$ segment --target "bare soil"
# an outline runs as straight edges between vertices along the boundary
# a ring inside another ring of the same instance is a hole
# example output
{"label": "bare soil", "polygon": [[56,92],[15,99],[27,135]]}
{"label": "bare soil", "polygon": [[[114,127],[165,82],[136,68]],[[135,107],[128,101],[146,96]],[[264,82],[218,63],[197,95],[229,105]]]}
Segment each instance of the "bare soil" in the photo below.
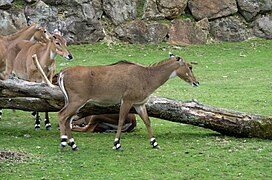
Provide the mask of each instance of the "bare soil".
{"label": "bare soil", "polygon": [[4,151],[0,151],[0,161],[8,160],[12,160],[19,161],[23,160],[23,158],[27,155],[24,153],[20,152]]}

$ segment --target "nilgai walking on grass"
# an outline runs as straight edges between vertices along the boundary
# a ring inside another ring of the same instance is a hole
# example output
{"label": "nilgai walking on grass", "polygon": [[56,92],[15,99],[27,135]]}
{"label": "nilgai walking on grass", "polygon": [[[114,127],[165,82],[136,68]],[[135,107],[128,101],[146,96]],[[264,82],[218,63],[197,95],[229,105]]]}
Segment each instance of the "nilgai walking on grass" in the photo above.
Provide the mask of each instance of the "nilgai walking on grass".
{"label": "nilgai walking on grass", "polygon": [[58,113],[58,117],[61,139],[60,147],[64,148],[67,144],[71,146],[73,150],[77,150],[78,148],[72,136],[70,122],[79,118],[78,112],[88,101],[100,106],[110,106],[120,103],[119,119],[117,132],[115,136],[113,149],[117,150],[121,149],[120,136],[125,119],[131,108],[133,107],[144,122],[148,132],[151,146],[154,148],[159,148],[150,126],[150,122],[145,105],[150,95],[170,78],[177,76],[193,86],[198,86],[199,84],[192,72],[192,66],[181,58],[170,54],[170,58],[146,67],[132,62],[122,61],[106,66],[78,66],[65,69],[60,73],[58,81],[60,88],[64,95],[65,99],[65,105]]}

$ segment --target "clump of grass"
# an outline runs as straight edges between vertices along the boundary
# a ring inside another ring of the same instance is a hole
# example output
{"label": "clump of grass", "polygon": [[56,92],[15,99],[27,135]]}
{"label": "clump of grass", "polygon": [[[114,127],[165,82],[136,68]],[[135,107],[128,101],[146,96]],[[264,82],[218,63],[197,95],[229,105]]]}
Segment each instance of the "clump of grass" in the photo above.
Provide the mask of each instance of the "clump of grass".
{"label": "clump of grass", "polygon": [[141,19],[144,13],[144,10],[145,0],[138,0],[137,5],[137,18]]}
{"label": "clump of grass", "polygon": [[15,9],[22,9],[26,6],[26,2],[21,0],[14,0],[12,4],[12,8]]}

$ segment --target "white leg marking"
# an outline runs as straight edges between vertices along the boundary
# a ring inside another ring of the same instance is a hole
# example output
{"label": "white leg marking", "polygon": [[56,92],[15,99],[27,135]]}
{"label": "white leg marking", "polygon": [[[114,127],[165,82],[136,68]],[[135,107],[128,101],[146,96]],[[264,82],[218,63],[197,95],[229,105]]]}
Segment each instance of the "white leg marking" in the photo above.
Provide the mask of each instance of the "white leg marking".
{"label": "white leg marking", "polygon": [[67,145],[67,142],[61,142],[61,144],[63,147]]}
{"label": "white leg marking", "polygon": [[70,143],[74,142],[74,138],[70,138],[72,139],[69,139],[69,143]]}
{"label": "white leg marking", "polygon": [[118,144],[116,145],[116,149],[118,149],[122,146],[119,144]]}
{"label": "white leg marking", "polygon": [[63,135],[62,134],[61,139],[67,139],[68,138],[67,135]]}
{"label": "white leg marking", "polygon": [[2,117],[2,109],[0,109],[0,120]]}
{"label": "white leg marking", "polygon": [[66,136],[68,135],[62,135],[61,138],[61,146],[64,147],[68,144],[67,143],[66,141],[68,137]]}

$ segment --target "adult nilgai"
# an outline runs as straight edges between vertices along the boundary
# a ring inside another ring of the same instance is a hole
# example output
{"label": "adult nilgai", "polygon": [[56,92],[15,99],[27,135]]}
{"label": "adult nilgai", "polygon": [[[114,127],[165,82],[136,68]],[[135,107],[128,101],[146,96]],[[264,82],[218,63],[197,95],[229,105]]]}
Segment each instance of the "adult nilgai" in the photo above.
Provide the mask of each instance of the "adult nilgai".
{"label": "adult nilgai", "polygon": [[[72,130],[76,131],[85,132],[98,132],[115,131],[117,128],[119,118],[119,114],[102,114],[100,115],[90,115],[86,117],[84,117],[72,122]],[[36,54],[35,53],[32,57],[34,64],[42,77],[42,78],[47,85],[51,87],[55,87],[54,86],[48,78],[45,73],[39,62]],[[135,114],[128,114],[128,115],[124,124],[123,127],[122,131],[127,132],[133,130],[136,125],[136,119]],[[57,73],[54,77],[54,79],[58,79],[59,73]],[[80,126],[84,124],[84,127]]]}
{"label": "adult nilgai", "polygon": [[34,23],[32,25],[28,26],[13,34],[6,36],[0,36],[0,79],[3,79],[2,74],[6,67],[6,60],[9,47],[10,47],[22,40],[29,40],[33,42],[35,42],[39,41],[44,37],[45,40],[46,38],[46,37],[44,33],[44,29],[38,25]]}
{"label": "adult nilgai", "polygon": [[192,70],[192,66],[181,58],[170,54],[171,57],[159,63],[145,67],[141,65],[129,62],[123,61],[107,66],[78,66],[66,69],[60,73],[58,83],[65,97],[65,106],[59,111],[58,115],[61,137],[61,148],[64,148],[67,144],[67,140],[72,149],[76,151],[77,147],[73,138],[70,125],[72,120],[75,120],[79,118],[79,110],[88,102],[92,102],[100,106],[111,106],[120,103],[120,107],[118,127],[114,142],[114,149],[121,149],[120,138],[123,124],[127,115],[132,107],[134,108],[144,122],[147,129],[152,147],[155,148],[159,147],[158,143],[157,143],[150,126],[150,122],[145,105],[150,95],[170,78],[177,76],[187,82],[195,86],[199,85],[194,76]]}
{"label": "adult nilgai", "polygon": [[[73,57],[69,51],[67,46],[66,41],[59,31],[49,36],[46,43],[33,43],[28,41],[24,41],[18,42],[22,47],[16,57],[13,61],[13,66],[9,73],[13,73],[18,78],[34,82],[43,82],[43,79],[32,60],[32,55],[36,54],[43,71],[51,83],[54,73],[55,75],[56,64],[55,59],[57,55],[63,56],[65,59],[69,60],[73,58]],[[38,111],[33,114],[36,116],[35,129],[40,129],[40,117]],[[45,120],[46,129],[50,129],[51,125],[49,120],[49,116],[47,112],[45,112],[45,117],[44,122]]]}
{"label": "adult nilgai", "polygon": [[[19,50],[14,51],[10,49],[10,48],[14,46],[19,42],[23,40],[27,40],[33,42],[43,41],[47,39],[47,33],[46,33],[44,28],[37,25],[38,24],[33,23],[33,24],[24,28],[13,34],[5,36],[0,36],[0,80],[5,79],[7,74],[7,68],[8,70],[11,66],[9,61],[8,63],[7,60],[8,55],[12,54],[16,54],[18,53],[17,51]],[[0,107],[0,118],[1,120],[2,110]],[[16,58],[14,56],[12,59]]]}
{"label": "adult nilgai", "polygon": [[[49,38],[51,35],[44,27],[40,27],[38,31],[34,34],[34,40],[19,40],[9,45],[6,56],[6,64],[5,71],[4,71],[2,79],[6,79],[10,77],[11,77],[12,73],[15,63],[16,58],[20,51],[24,49],[28,49],[32,46],[36,44],[47,43],[49,40]],[[23,55],[25,55],[24,53]]]}

